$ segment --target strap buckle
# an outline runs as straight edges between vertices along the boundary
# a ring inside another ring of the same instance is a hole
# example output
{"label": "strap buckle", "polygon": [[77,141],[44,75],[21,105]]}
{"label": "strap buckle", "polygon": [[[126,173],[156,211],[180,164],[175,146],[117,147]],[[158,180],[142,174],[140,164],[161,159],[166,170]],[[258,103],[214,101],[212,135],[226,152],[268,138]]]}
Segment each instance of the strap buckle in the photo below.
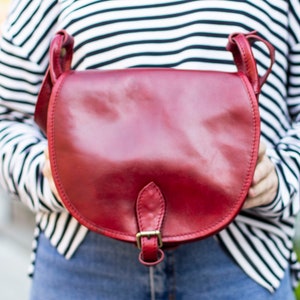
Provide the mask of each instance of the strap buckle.
{"label": "strap buckle", "polygon": [[137,246],[140,250],[141,248],[141,238],[143,237],[147,237],[149,239],[154,236],[156,236],[158,240],[158,245],[160,249],[163,245],[161,234],[159,230],[155,230],[153,231],[143,231],[139,232],[136,234]]}

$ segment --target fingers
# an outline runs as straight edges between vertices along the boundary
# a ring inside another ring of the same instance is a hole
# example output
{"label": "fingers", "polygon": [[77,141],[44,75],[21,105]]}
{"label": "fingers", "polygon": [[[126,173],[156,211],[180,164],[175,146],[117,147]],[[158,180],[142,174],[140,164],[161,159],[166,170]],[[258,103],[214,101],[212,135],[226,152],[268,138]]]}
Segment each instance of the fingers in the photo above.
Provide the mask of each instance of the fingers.
{"label": "fingers", "polygon": [[[273,170],[274,169],[274,165],[269,158],[265,155],[262,157],[261,157],[257,164],[254,174],[252,182],[252,186],[254,186],[256,185],[269,175]],[[250,190],[252,190],[251,188]]]}
{"label": "fingers", "polygon": [[44,176],[48,181],[51,189],[57,198],[58,199],[60,199],[58,192],[53,179],[50,162],[49,156],[49,152],[47,147],[44,152],[45,156],[45,161],[44,166],[42,171]]}
{"label": "fingers", "polygon": [[248,193],[248,196],[244,204],[243,208],[245,209],[269,204],[275,197],[277,192],[278,184],[278,180],[277,175],[275,169],[269,173],[269,174],[256,184],[251,187]]}
{"label": "fingers", "polygon": [[50,162],[49,157],[49,152],[47,147],[44,152],[45,157],[45,161],[44,166],[42,171],[44,176],[49,179],[51,177],[52,177]]}
{"label": "fingers", "polygon": [[260,162],[262,160],[266,153],[267,148],[265,143],[261,142],[260,141],[259,149],[258,158],[258,162]]}
{"label": "fingers", "polygon": [[252,182],[250,189],[249,189],[247,198],[244,204],[243,209],[255,207],[269,204],[275,197],[277,192],[278,184],[278,179],[274,164],[268,157],[266,154],[266,147],[264,143],[261,143],[259,149],[258,159]]}

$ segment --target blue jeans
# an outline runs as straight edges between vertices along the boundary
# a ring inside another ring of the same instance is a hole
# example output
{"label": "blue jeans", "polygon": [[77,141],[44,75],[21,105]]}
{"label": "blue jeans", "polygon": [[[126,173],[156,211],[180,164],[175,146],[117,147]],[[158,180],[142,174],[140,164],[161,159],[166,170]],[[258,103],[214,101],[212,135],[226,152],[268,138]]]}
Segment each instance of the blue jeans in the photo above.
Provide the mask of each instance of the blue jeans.
{"label": "blue jeans", "polygon": [[32,285],[31,300],[113,300],[139,300],[180,299],[195,300],[266,300],[270,299],[277,300],[290,300],[294,299],[288,272],[276,293],[272,294],[249,278],[232,260],[213,238],[187,244],[165,252],[166,256],[164,261],[156,267],[147,268],[138,262],[139,251],[133,245],[117,241],[89,232],[85,240],[71,260],[66,260],[50,245],[48,240],[41,234],[38,245],[36,267]]}

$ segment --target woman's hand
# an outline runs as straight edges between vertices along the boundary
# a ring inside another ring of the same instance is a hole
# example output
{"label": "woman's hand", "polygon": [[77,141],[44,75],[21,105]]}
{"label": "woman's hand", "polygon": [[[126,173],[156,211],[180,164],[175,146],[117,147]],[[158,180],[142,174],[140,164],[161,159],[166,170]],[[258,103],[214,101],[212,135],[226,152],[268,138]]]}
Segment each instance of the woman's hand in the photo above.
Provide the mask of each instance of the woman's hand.
{"label": "woman's hand", "polygon": [[52,174],[50,165],[49,154],[48,148],[46,148],[44,152],[45,154],[45,163],[43,169],[43,174],[45,178],[49,181],[50,187],[52,191],[55,195],[57,198],[57,199],[61,200],[55,185]]}
{"label": "woman's hand", "polygon": [[246,209],[264,205],[266,205],[272,202],[276,195],[278,187],[278,179],[274,164],[268,157],[266,154],[266,145],[261,141],[259,149],[259,154],[258,159],[251,186],[248,192],[248,195],[242,209]]}

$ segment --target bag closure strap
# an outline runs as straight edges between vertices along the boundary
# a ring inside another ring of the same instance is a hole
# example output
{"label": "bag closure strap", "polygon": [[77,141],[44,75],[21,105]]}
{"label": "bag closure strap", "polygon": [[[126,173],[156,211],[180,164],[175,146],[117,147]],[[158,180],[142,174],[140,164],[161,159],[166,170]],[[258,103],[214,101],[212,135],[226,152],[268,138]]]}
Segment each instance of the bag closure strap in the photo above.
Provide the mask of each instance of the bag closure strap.
{"label": "bag closure strap", "polygon": [[163,222],[165,214],[165,200],[159,188],[155,183],[151,182],[142,189],[139,194],[137,199],[136,206],[136,213],[139,231],[136,235],[137,241],[137,245],[141,250],[139,257],[141,263],[147,266],[152,266],[157,264],[161,262],[164,258],[164,253],[160,248],[163,246],[162,241],[161,229]]}
{"label": "bag closure strap", "polygon": [[[226,49],[231,52],[232,52],[235,63],[239,72],[241,72],[245,74],[249,80],[253,88],[255,94],[257,95],[261,92],[261,88],[265,82],[270,73],[275,60],[275,50],[273,46],[269,42],[257,35],[255,31],[248,33],[244,34],[240,33],[234,33],[230,35]],[[270,64],[268,68],[263,76],[259,76],[257,69],[257,65],[252,51],[252,45],[256,42],[262,42],[267,48],[269,52]]]}

